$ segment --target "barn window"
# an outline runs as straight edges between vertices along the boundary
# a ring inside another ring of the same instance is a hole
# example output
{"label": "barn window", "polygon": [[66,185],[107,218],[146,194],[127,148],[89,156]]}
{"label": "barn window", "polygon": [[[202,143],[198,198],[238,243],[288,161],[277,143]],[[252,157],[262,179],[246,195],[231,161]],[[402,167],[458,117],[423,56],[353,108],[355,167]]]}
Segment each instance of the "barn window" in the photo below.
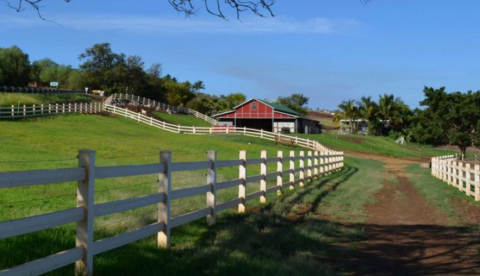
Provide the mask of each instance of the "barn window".
{"label": "barn window", "polygon": [[253,102],[252,105],[252,110],[256,110],[257,107],[256,102]]}

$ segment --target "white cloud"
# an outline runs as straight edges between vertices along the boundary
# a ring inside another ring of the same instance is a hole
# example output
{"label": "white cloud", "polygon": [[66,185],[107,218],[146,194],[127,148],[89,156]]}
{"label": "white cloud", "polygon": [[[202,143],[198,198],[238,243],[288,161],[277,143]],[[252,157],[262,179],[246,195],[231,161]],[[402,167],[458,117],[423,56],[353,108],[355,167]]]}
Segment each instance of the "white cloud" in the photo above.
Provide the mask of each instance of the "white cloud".
{"label": "white cloud", "polygon": [[[64,17],[52,19],[55,22],[68,29],[73,29],[81,31],[114,31],[145,35],[180,33],[244,34],[318,34],[349,33],[354,31],[360,24],[358,21],[350,19],[340,19],[316,18],[305,20],[298,20],[281,17],[271,18],[248,18],[241,22],[237,20],[226,21],[218,19],[212,19],[208,20],[193,18],[189,19],[148,17],[115,15],[96,15],[79,18],[77,17]],[[34,26],[38,27],[42,23],[36,18],[26,18],[4,17],[0,19],[0,24],[6,29],[22,28]],[[50,23],[44,23],[42,27],[59,27]]]}

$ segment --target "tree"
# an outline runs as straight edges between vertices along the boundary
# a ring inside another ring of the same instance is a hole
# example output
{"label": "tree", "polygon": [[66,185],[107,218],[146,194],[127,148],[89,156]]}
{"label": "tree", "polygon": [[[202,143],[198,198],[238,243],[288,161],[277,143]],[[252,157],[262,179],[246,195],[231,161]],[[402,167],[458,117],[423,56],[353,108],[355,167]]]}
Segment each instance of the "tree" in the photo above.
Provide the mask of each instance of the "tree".
{"label": "tree", "polygon": [[199,92],[201,90],[205,89],[205,85],[204,85],[203,81],[199,80],[195,82],[192,86],[192,87],[195,92]]}
{"label": "tree", "polygon": [[336,111],[334,115],[334,122],[337,123],[344,119],[349,120],[350,125],[351,133],[355,133],[356,129],[355,121],[360,117],[360,113],[359,109],[354,100],[350,100],[346,101],[342,101],[342,103],[338,106],[340,110]]}
{"label": "tree", "polygon": [[294,110],[303,115],[307,115],[307,110],[306,105],[308,104],[309,98],[304,96],[303,94],[292,94],[291,96],[285,97],[278,97],[277,101],[278,103],[287,107]]}
{"label": "tree", "polygon": [[[204,6],[207,12],[223,19],[228,19],[224,14],[224,8],[226,7],[232,9],[236,12],[237,19],[240,19],[240,15],[242,12],[249,11],[258,16],[265,17],[265,15],[274,16],[272,8],[276,0],[253,0],[249,1],[229,0],[168,0],[174,9],[185,14],[186,17],[197,13]],[[42,17],[41,12],[42,5],[43,0],[15,0],[11,1],[5,0],[8,7],[18,12],[21,12],[25,10],[25,5],[37,11],[39,18],[43,20],[49,21]],[[71,0],[64,0],[66,3],[71,2]],[[196,3],[200,3],[197,7]]]}
{"label": "tree", "polygon": [[400,112],[405,104],[398,98],[396,98],[393,94],[389,95],[385,94],[379,96],[379,102],[378,107],[377,118],[381,120],[388,120],[390,124],[394,129],[398,130],[399,126],[401,126],[404,122]]}
{"label": "tree", "polygon": [[31,68],[28,54],[24,53],[21,49],[16,46],[13,46],[9,48],[0,48],[0,85],[9,86],[27,86],[30,79],[30,74]]}
{"label": "tree", "polygon": [[480,105],[480,91],[475,92],[469,91],[466,93],[457,92],[448,94],[443,87],[436,89],[424,87],[425,99],[420,104],[426,107],[423,111],[420,111],[416,119],[417,124],[413,131],[414,137],[420,142],[435,145],[451,145],[458,146],[463,156],[465,156],[467,147],[474,145],[480,145],[480,138],[479,134],[480,126],[480,114],[477,109]]}

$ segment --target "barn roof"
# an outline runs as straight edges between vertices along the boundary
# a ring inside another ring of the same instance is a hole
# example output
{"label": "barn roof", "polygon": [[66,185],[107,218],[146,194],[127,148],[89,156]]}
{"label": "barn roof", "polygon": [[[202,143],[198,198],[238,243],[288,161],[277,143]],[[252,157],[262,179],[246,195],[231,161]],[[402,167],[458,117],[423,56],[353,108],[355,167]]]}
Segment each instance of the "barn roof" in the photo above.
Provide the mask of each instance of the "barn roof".
{"label": "barn roof", "polygon": [[283,106],[279,104],[274,103],[265,101],[264,100],[256,99],[259,101],[273,108],[274,110],[291,114],[298,116],[301,116],[301,114],[296,111],[293,110],[287,107]]}

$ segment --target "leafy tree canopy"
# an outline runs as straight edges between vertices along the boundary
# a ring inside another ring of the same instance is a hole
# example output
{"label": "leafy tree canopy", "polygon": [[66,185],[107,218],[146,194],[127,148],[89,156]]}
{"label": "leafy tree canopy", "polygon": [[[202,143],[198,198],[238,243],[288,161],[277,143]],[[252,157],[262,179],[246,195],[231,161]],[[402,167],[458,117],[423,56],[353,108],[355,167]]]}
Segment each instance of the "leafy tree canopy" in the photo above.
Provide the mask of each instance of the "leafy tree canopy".
{"label": "leafy tree canopy", "polygon": [[306,115],[308,111],[306,105],[308,104],[309,98],[305,96],[302,94],[292,94],[291,96],[285,97],[281,97],[281,96],[277,98],[277,102],[281,105],[285,106],[291,109],[296,111],[304,116]]}

